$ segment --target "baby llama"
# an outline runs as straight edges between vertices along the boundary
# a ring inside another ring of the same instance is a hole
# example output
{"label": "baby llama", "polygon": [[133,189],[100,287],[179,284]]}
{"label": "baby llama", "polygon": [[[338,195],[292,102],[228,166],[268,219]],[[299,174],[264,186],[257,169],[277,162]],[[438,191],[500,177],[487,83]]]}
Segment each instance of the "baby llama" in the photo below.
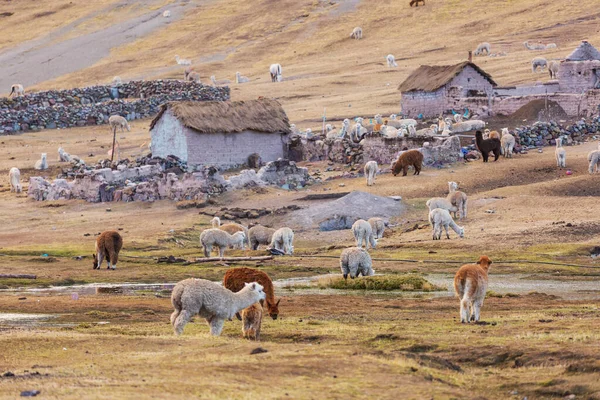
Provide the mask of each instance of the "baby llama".
{"label": "baby llama", "polygon": [[244,288],[238,292],[234,293],[218,284],[204,279],[189,278],[176,284],[172,292],[171,299],[174,311],[171,315],[170,320],[176,335],[181,335],[187,322],[195,315],[205,318],[210,327],[210,333],[214,336],[220,336],[225,321],[232,319],[235,314],[265,298],[265,294],[261,285],[255,282],[245,284]]}
{"label": "baby llama", "polygon": [[107,264],[107,269],[115,270],[118,260],[119,253],[122,247],[123,241],[121,235],[115,231],[105,231],[100,234],[96,240],[95,247],[95,252],[93,255],[94,265],[94,269],[100,269],[103,259],[106,258]]}
{"label": "baby llama", "polygon": [[557,165],[560,168],[566,168],[566,151],[562,146],[562,137],[561,139],[560,137],[556,139],[556,145],[555,154]]}
{"label": "baby llama", "polygon": [[460,313],[461,323],[468,323],[471,321],[478,322],[480,319],[480,311],[486,295],[488,284],[488,274],[489,268],[492,262],[486,255],[481,256],[476,264],[467,264],[462,266],[457,272],[454,279],[454,284],[455,292],[460,301]]}
{"label": "baby llama", "polygon": [[256,303],[246,308],[242,312],[242,333],[244,338],[251,339],[258,341],[260,338],[260,333],[263,315],[263,309],[260,303]]}
{"label": "baby llama", "polygon": [[370,161],[365,164],[364,171],[365,176],[367,181],[367,186],[371,186],[374,184],[378,166],[376,161]]}
{"label": "baby llama", "polygon": [[20,181],[20,171],[17,167],[12,167],[9,172],[10,191],[13,192],[17,193],[21,193],[22,189],[22,187]]}

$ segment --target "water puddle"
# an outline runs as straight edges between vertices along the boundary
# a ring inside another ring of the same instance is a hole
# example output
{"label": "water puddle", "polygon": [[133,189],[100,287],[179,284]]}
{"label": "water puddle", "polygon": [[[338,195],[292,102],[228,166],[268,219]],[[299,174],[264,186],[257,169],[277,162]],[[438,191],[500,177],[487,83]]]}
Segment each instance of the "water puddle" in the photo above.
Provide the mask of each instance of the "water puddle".
{"label": "water puddle", "polygon": [[47,321],[52,319],[56,317],[55,315],[45,314],[33,314],[11,313],[0,313],[0,327],[8,326],[31,327],[35,327],[45,325]]}

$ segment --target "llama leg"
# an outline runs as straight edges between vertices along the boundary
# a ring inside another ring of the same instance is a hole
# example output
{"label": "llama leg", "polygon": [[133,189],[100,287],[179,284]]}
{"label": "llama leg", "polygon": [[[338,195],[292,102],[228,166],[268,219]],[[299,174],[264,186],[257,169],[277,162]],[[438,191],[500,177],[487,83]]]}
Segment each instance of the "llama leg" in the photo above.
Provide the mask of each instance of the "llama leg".
{"label": "llama leg", "polygon": [[179,315],[181,311],[182,310],[177,309],[171,314],[170,318],[171,324],[174,326],[175,321]]}
{"label": "llama leg", "polygon": [[480,300],[474,302],[473,320],[477,323],[480,319],[480,312],[482,305],[482,301],[478,301]]}
{"label": "llama leg", "polygon": [[224,257],[224,253],[226,246],[223,247],[219,246],[219,257],[222,258]]}
{"label": "llama leg", "polygon": [[467,323],[469,322],[468,315],[468,302],[464,297],[460,302],[460,313],[461,323]]}
{"label": "llama leg", "polygon": [[444,225],[444,229],[448,240],[449,238],[450,240],[449,236],[449,225],[445,224],[447,225]]}
{"label": "llama leg", "polygon": [[104,255],[102,251],[98,251],[97,254],[97,267],[96,265],[95,269],[100,269],[102,262],[104,258]]}
{"label": "llama leg", "polygon": [[406,166],[403,166],[403,176],[406,176],[408,171],[408,165],[404,165]]}
{"label": "llama leg", "polygon": [[221,333],[223,329],[224,323],[224,319],[213,317],[211,321],[210,322],[210,331],[211,335],[215,336],[219,336]]}
{"label": "llama leg", "polygon": [[174,331],[176,335],[181,335],[185,326],[189,321],[193,315],[190,311],[183,309],[175,319],[175,321],[173,325],[174,327]]}
{"label": "llama leg", "polygon": [[210,257],[211,252],[212,250],[212,246],[210,245],[205,245],[204,248],[204,255],[206,258]]}

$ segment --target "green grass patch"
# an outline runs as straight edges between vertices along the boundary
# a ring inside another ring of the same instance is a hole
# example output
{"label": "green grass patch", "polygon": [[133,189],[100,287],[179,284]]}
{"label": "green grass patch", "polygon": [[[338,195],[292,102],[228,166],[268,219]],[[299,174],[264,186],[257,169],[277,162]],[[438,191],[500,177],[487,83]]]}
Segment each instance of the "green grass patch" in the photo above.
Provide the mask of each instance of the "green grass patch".
{"label": "green grass patch", "polygon": [[321,288],[357,290],[392,291],[392,290],[403,291],[431,291],[446,290],[443,288],[432,284],[422,277],[413,275],[384,275],[380,276],[361,277],[354,279],[343,280],[343,277],[326,277],[319,280],[317,285]]}

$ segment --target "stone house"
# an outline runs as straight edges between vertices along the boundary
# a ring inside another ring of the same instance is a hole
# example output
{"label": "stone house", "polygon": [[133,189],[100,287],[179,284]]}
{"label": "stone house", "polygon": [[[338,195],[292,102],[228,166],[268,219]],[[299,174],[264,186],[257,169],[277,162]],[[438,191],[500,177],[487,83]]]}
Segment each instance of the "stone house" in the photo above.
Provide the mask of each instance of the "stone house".
{"label": "stone house", "polygon": [[472,62],[465,61],[454,65],[434,66],[423,65],[410,74],[398,89],[401,93],[401,102],[402,114],[406,117],[416,118],[420,115],[426,118],[437,116],[451,109],[459,110],[464,98],[475,98],[481,102],[488,102],[493,92],[493,88],[497,86],[491,76]]}
{"label": "stone house", "polygon": [[581,93],[591,89],[600,89],[600,52],[587,41],[583,41],[573,52],[560,62],[558,74],[559,91],[565,93]]}
{"label": "stone house", "polygon": [[288,147],[288,137],[291,132],[288,119],[282,107],[277,101],[268,99],[231,102],[171,102],[164,104],[150,126],[152,155],[162,157],[173,155],[187,162],[190,167],[210,165],[223,169],[233,168],[246,164],[250,155],[256,152],[264,163],[287,157]]}

